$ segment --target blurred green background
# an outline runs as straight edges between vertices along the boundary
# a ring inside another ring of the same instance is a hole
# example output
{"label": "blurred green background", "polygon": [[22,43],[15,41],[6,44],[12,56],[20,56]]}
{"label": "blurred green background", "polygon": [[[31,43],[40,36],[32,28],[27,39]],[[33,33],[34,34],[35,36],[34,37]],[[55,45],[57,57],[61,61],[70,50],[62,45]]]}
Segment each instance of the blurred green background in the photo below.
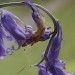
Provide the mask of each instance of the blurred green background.
{"label": "blurred green background", "polygon": [[[70,73],[75,72],[75,50],[74,52],[75,48],[75,0],[31,0],[34,2],[42,5],[48,9],[55,17],[59,19],[62,25],[63,33],[63,43],[61,51],[61,59],[65,61],[66,61],[67,65],[66,66],[67,71]],[[22,72],[21,71],[18,75],[38,75],[37,70],[39,70],[35,67],[31,67],[30,69],[29,65],[32,65],[40,61],[41,59],[41,53],[45,50],[49,40],[48,40],[44,42],[39,42],[33,46],[28,46],[24,48],[22,48],[18,51],[14,51],[16,52],[10,57],[5,57],[5,59],[1,61],[0,62],[0,75],[16,75],[18,74],[16,73],[22,70],[25,66],[25,68]],[[15,6],[11,7],[2,8],[12,12],[19,17],[20,17],[25,24],[29,24],[33,26],[33,28],[35,28],[35,24],[34,24],[32,19],[31,18],[31,10],[27,8],[29,7],[24,6]],[[46,23],[47,25],[45,26],[49,27],[47,26],[52,26],[49,18],[46,15]],[[20,0],[0,0],[0,3],[14,1],[22,1]],[[25,52],[24,50],[25,48]]]}

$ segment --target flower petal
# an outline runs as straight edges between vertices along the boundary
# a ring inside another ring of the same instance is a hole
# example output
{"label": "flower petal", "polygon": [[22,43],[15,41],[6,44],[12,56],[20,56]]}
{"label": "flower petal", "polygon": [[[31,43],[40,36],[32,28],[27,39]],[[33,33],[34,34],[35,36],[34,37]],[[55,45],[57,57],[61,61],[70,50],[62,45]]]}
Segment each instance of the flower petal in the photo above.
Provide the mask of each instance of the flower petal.
{"label": "flower petal", "polygon": [[62,43],[62,29],[60,24],[58,20],[57,25],[58,23],[58,33],[53,39],[51,44],[50,49],[48,53],[48,57],[49,63],[54,63],[59,61],[59,56]]}
{"label": "flower petal", "polygon": [[26,41],[26,38],[25,33],[21,28],[16,22],[13,18],[12,20],[12,17],[8,14],[4,14],[4,15],[1,19],[1,23],[2,23],[4,28],[10,33],[10,36],[11,34],[20,46]]}

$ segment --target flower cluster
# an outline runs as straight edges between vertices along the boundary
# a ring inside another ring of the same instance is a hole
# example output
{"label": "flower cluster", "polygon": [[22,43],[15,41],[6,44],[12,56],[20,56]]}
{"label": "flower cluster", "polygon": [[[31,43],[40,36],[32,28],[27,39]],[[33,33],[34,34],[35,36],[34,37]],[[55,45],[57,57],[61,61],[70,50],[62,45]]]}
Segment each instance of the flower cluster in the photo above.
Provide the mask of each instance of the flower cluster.
{"label": "flower cluster", "polygon": [[[42,53],[42,59],[39,63],[38,62],[35,66],[39,68],[38,75],[75,75],[75,73],[69,74],[68,72],[67,74],[66,67],[65,69],[66,63],[64,61],[60,60],[60,50],[62,46],[62,28],[60,23],[59,20],[55,19],[53,15],[48,12],[47,9],[46,9],[43,7],[39,5],[37,5],[28,0],[24,0],[21,4],[26,5],[32,10],[32,15],[31,13],[32,18],[34,21],[36,25],[37,29],[37,31],[33,31],[33,30],[32,26],[28,25],[25,26],[25,31],[21,28],[17,22],[17,20],[22,23],[23,23],[17,16],[8,11],[4,10],[1,9],[0,12],[1,17],[0,20],[0,60],[4,59],[5,56],[11,56],[14,52],[16,50],[20,49],[22,47],[26,47],[24,46],[31,45],[31,46],[35,43],[39,41],[45,41],[50,38],[50,40],[48,44],[47,49],[46,48],[45,52]],[[44,11],[52,20],[54,24],[54,31],[52,31],[45,27],[45,23],[46,24],[43,19],[42,13],[40,13],[40,12],[37,7],[38,7]],[[5,42],[3,41],[7,40],[9,42],[15,41],[13,42],[18,45],[18,48],[16,49],[13,44],[12,47],[6,47]],[[44,60],[44,64],[40,64],[43,62]],[[9,5],[11,4],[7,4],[4,6]],[[17,3],[11,3],[13,4],[17,4]],[[21,3],[18,3],[18,5],[19,4]]]}
{"label": "flower cluster", "polygon": [[[0,12],[1,17],[0,22],[0,49],[1,47],[0,51],[1,49],[0,54],[0,58],[2,59],[5,57],[3,56],[12,55],[13,52],[15,52],[13,51],[19,49],[20,48],[28,45],[32,45],[37,42],[40,41],[44,41],[50,38],[50,36],[52,33],[49,29],[45,28],[44,21],[43,22],[43,17],[37,8],[32,2],[25,0],[24,3],[25,4],[31,8],[32,12],[32,17],[37,27],[37,31],[33,31],[32,26],[28,25],[25,26],[25,31],[18,25],[17,20],[20,20],[18,21],[23,23],[17,16],[8,11],[4,10],[1,9]],[[14,46],[7,48],[8,47],[5,48],[4,38],[5,39],[6,39],[11,42],[14,41],[14,43],[18,45],[18,47],[19,48],[15,49]],[[11,52],[9,55],[10,50]]]}

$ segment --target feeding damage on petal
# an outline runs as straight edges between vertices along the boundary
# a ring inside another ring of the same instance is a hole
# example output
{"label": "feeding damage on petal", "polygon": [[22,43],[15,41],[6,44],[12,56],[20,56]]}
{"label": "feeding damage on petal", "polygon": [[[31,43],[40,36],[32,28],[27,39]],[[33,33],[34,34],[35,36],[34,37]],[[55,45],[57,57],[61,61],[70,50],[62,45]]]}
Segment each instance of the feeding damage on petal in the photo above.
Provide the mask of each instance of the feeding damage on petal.
{"label": "feeding damage on petal", "polygon": [[[47,31],[47,29],[45,28],[45,23],[44,23],[43,17],[35,5],[35,4],[32,3],[31,1],[28,0],[24,0],[24,3],[32,9],[32,17],[37,27],[37,31],[36,32],[32,33],[32,34],[27,41],[31,41],[30,43],[29,42],[27,42],[23,44],[23,47],[24,45],[29,44],[33,45],[35,43],[39,41],[44,41],[50,38],[50,35],[51,35],[51,31]],[[45,29],[46,29],[46,30]]]}

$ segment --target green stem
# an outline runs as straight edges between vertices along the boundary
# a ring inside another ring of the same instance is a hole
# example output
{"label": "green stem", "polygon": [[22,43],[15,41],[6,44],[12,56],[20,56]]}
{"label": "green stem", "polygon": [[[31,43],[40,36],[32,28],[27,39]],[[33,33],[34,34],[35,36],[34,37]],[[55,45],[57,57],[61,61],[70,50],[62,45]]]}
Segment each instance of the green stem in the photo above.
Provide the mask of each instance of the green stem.
{"label": "green stem", "polygon": [[23,1],[21,2],[12,2],[0,4],[0,8],[11,6],[20,6],[25,5]]}
{"label": "green stem", "polygon": [[[0,8],[11,6],[21,6],[26,4],[22,1],[20,2],[12,2],[0,4]],[[49,15],[53,22],[55,22],[55,18],[54,17],[47,9],[42,6],[38,4],[34,3],[37,7],[41,9],[46,13]]]}

